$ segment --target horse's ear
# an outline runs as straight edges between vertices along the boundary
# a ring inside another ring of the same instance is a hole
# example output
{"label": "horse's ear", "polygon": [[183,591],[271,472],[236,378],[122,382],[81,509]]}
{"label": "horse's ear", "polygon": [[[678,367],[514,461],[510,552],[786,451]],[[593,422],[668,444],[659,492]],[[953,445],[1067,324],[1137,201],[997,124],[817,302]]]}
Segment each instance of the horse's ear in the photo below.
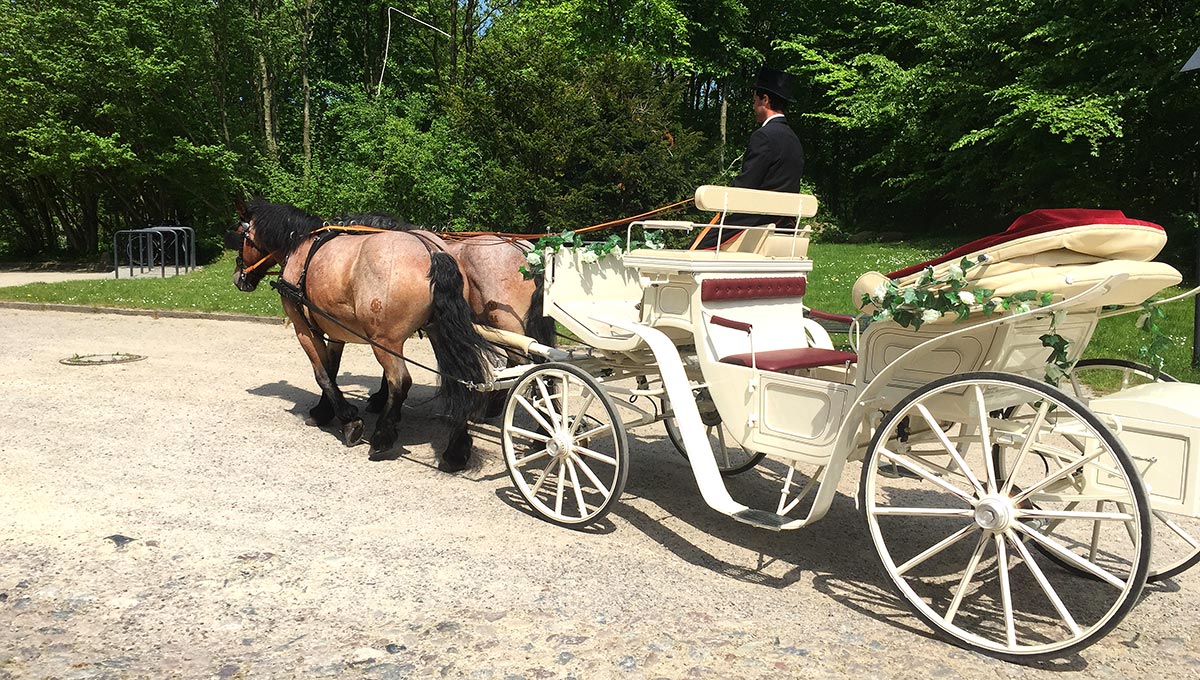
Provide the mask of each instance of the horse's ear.
{"label": "horse's ear", "polygon": [[247,221],[247,214],[246,203],[242,197],[235,198],[234,205],[235,209],[238,214],[241,221]]}

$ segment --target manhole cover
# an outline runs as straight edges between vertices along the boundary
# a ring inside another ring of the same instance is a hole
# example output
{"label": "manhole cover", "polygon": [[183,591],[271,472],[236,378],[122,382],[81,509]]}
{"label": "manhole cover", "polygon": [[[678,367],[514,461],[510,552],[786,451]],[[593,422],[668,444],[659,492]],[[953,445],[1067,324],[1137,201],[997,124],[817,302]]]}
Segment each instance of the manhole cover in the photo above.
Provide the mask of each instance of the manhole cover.
{"label": "manhole cover", "polygon": [[98,365],[133,362],[142,360],[146,358],[145,356],[126,353],[113,353],[109,354],[75,355],[59,360],[62,364],[75,366]]}

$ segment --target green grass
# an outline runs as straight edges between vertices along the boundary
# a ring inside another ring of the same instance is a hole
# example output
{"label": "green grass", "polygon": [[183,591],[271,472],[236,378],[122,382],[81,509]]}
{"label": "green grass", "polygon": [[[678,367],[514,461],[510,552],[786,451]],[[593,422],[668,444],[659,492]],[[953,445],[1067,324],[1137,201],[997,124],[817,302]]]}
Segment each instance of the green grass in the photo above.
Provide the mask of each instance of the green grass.
{"label": "green grass", "polygon": [[[241,293],[230,283],[235,259],[227,253],[221,259],[193,273],[165,279],[106,279],[0,288],[0,299],[21,301],[151,309],[171,309],[282,316],[278,295],[265,281],[254,293]],[[891,244],[812,244],[809,254],[815,262],[805,301],[812,307],[838,313],[853,313],[857,311],[850,292],[854,281],[865,271],[889,272],[928,259],[948,250],[953,244],[937,241],[920,241],[913,243]],[[1173,342],[1166,356],[1168,372],[1185,381],[1200,382],[1200,372],[1190,367],[1194,305],[1189,299],[1165,308],[1167,317],[1161,324]],[[1087,350],[1085,356],[1137,360],[1139,348],[1147,336],[1134,325],[1136,313],[1103,321]],[[1177,288],[1162,292],[1163,297],[1183,292]]]}
{"label": "green grass", "polygon": [[37,283],[20,286],[0,288],[0,299],[27,302],[68,304],[147,309],[163,309],[220,312],[283,317],[278,294],[264,281],[254,293],[242,293],[231,284],[235,258],[227,252],[219,260],[196,271],[169,278],[103,279],[54,283]]}

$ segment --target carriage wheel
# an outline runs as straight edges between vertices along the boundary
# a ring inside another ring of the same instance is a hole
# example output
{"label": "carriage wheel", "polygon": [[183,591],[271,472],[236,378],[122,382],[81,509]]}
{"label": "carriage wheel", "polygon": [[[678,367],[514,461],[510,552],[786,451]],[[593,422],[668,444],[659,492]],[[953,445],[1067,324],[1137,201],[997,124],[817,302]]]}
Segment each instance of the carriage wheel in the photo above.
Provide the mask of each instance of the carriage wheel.
{"label": "carriage wheel", "polygon": [[[1152,509],[1153,548],[1148,577],[1149,582],[1173,577],[1200,563],[1200,519]],[[1071,384],[1076,396],[1082,401],[1110,394],[1119,390],[1155,381],[1153,370],[1149,367],[1135,362],[1117,359],[1098,358],[1082,360],[1073,368]],[[1163,382],[1179,382],[1177,378],[1161,371],[1156,380]]]}
{"label": "carriage wheel", "polygon": [[[765,458],[765,454],[748,451],[742,447],[725,426],[711,399],[707,397],[706,390],[700,390],[697,397],[697,404],[718,468],[723,476],[733,476],[752,469]],[[675,417],[668,417],[663,420],[668,437],[675,448],[684,459],[689,458]]]}
{"label": "carriage wheel", "polygon": [[579,527],[601,519],[619,498],[625,485],[628,467],[628,446],[623,424],[616,409],[602,387],[586,372],[572,365],[548,362],[530,368],[510,392],[503,415],[502,446],[508,471],[519,492],[535,511],[550,521],[564,526]]}
{"label": "carriage wheel", "polygon": [[[1116,626],[1133,606],[1144,585],[1150,554],[1150,524],[1147,498],[1132,460],[1116,436],[1077,400],[1048,385],[1022,376],[979,372],[946,377],[916,390],[889,412],[874,435],[863,466],[860,501],[877,554],[895,591],[925,623],[957,644],[1002,658],[1024,660],[1065,655],[1090,645]],[[1036,414],[1026,422],[988,415],[1016,406]],[[1087,443],[1082,451],[1069,443],[1068,437]],[[1104,500],[1102,512],[1084,508]],[[1073,565],[1071,570],[1059,568],[1058,560]],[[898,467],[905,474],[883,474]]]}

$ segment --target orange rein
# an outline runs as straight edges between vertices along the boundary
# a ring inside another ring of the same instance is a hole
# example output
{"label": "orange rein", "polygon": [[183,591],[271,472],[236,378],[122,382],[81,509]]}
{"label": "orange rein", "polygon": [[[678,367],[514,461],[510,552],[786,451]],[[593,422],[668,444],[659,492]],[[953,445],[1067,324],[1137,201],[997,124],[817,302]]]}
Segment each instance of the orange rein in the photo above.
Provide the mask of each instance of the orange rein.
{"label": "orange rein", "polygon": [[[669,205],[636,215],[593,225],[574,230],[575,233],[587,233],[631,222],[646,217],[670,211],[694,201],[693,197]],[[439,232],[439,237],[455,239],[463,239],[478,236],[487,235],[513,239],[535,239],[551,235],[550,233],[533,234],[481,231],[472,231],[470,232]]]}

